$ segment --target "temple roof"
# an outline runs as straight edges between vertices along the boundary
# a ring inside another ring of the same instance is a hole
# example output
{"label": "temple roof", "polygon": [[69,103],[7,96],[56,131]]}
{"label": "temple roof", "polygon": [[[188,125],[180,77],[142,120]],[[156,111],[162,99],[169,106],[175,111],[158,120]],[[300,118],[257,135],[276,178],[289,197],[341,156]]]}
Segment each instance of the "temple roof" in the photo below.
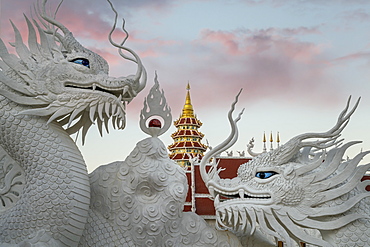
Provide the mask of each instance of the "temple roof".
{"label": "temple roof", "polygon": [[[175,161],[180,161],[178,160],[187,161],[189,160],[189,153],[174,153],[169,155],[169,158]],[[198,154],[197,153],[197,157],[201,160],[203,156]]]}
{"label": "temple roof", "polygon": [[190,130],[179,130],[172,134],[171,136],[172,138],[183,137],[198,137],[203,138],[204,136],[205,135],[196,130],[192,130],[188,129]]}
{"label": "temple roof", "polygon": [[176,127],[183,125],[193,125],[198,127],[202,126],[202,122],[198,120],[195,116],[193,117],[184,117],[180,116],[180,118],[178,120],[174,121],[175,128]]}
{"label": "temple roof", "polygon": [[172,144],[168,146],[168,148],[171,152],[174,149],[182,149],[186,148],[199,149],[203,151],[206,151],[207,147],[206,145],[199,143],[201,142],[193,141],[185,141],[183,142],[177,142]]}

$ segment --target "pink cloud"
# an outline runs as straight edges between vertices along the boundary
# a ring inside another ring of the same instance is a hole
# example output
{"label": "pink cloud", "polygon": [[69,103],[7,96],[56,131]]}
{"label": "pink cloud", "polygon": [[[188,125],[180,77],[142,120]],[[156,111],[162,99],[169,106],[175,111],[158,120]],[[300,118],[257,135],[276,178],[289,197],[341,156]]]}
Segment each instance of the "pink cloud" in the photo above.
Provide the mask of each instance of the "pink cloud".
{"label": "pink cloud", "polygon": [[235,55],[239,53],[239,46],[237,42],[236,41],[236,36],[234,33],[228,32],[217,31],[207,30],[203,30],[201,34],[202,37],[201,37],[203,41],[208,42],[218,42],[222,44],[228,51],[230,53]]}
{"label": "pink cloud", "polygon": [[[321,34],[316,28],[281,29],[269,28],[271,29],[225,31],[203,30],[198,39],[188,43],[173,42],[169,45],[160,46],[167,41],[157,42],[155,46],[148,45],[158,57],[145,57],[144,62],[148,70],[148,87],[150,87],[154,69],[158,71],[159,79],[165,90],[167,99],[174,112],[179,112],[184,103],[178,94],[184,93],[187,82],[191,82],[193,99],[198,99],[197,109],[207,108],[211,105],[215,108],[225,106],[225,98],[232,100],[241,87],[245,89],[241,98],[242,104],[268,99],[272,101],[277,100],[290,102],[294,100],[303,101],[320,105],[323,103],[336,104],[340,90],[335,84],[335,78],[331,73],[332,67],[330,63],[331,59],[327,53],[325,45],[301,41],[298,35]],[[140,102],[136,110],[143,106]],[[135,108],[135,102],[130,106]]]}
{"label": "pink cloud", "polygon": [[353,61],[361,59],[364,59],[370,61],[370,52],[358,52],[356,53],[350,54],[345,56],[339,57],[335,59],[334,58],[334,62],[338,62]]}
{"label": "pink cloud", "polygon": [[[186,85],[188,79],[193,85],[193,92],[194,98],[207,99],[200,102],[199,107],[208,107],[210,103],[214,105],[225,104],[219,99],[226,97],[233,98],[240,88],[244,88],[245,102],[268,98],[289,100],[305,97],[311,102],[313,97],[318,97],[322,100],[335,96],[335,92],[327,93],[333,86],[333,77],[329,77],[331,60],[325,52],[326,46],[309,42],[304,42],[299,38],[303,35],[321,35],[319,27],[300,27],[287,29],[271,28],[256,30],[241,29],[230,31],[203,30],[198,39],[188,42],[160,38],[144,39],[139,31],[130,31],[130,37],[126,44],[140,55],[148,71],[149,78],[148,83],[149,88],[155,69],[159,72],[161,82],[166,92],[166,96],[174,109],[181,108],[183,103],[179,98],[179,94]],[[117,50],[111,46],[107,40],[107,35],[111,28],[113,17],[108,5],[99,4],[95,1],[84,8],[85,1],[73,1],[74,7],[67,1],[63,4],[57,19],[70,29],[81,43],[104,57],[109,63],[114,72],[121,75],[127,73],[121,69],[123,61],[117,54]],[[14,8],[15,22],[19,23],[19,30],[26,31],[23,17],[17,9],[16,4],[23,1],[15,0],[10,2],[9,9]],[[117,30],[113,37],[116,42],[120,42],[124,38],[122,30]],[[1,37],[3,37],[3,30],[13,38],[12,32],[9,25],[2,30]],[[124,5],[120,1],[117,6],[119,8]],[[167,1],[162,1],[164,7]],[[142,107],[141,100],[138,107]],[[131,107],[136,106],[133,101]]]}
{"label": "pink cloud", "polygon": [[[207,30],[203,31],[199,40],[193,42],[193,50],[200,50],[199,54],[193,53],[192,61],[193,67],[190,73],[197,75],[197,81],[201,81],[212,87],[205,89],[208,93],[212,90],[212,94],[207,93],[207,102],[213,102],[217,104],[221,95],[235,95],[240,88],[244,88],[248,95],[248,100],[256,100],[267,97],[274,98],[284,98],[289,101],[293,96],[298,98],[305,94],[312,97],[325,94],[325,88],[330,88],[332,81],[327,74],[330,69],[323,45],[300,41],[291,36],[285,36],[286,30],[272,29],[265,30],[237,30],[233,32],[227,32]],[[290,30],[289,33],[300,33],[306,30]],[[202,90],[197,97],[204,97],[205,90]]]}

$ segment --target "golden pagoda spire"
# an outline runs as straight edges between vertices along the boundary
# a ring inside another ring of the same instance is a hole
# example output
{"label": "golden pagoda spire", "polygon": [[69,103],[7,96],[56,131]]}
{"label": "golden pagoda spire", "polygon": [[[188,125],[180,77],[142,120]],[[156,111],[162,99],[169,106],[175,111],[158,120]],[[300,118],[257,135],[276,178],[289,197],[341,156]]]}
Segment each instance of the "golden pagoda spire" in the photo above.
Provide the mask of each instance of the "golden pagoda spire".
{"label": "golden pagoda spire", "polygon": [[185,104],[183,108],[181,118],[186,117],[194,117],[194,113],[193,108],[191,101],[190,94],[190,84],[188,81],[187,88],[186,86],[187,92],[186,97]]}
{"label": "golden pagoda spire", "polygon": [[174,141],[175,142],[167,147],[170,152],[169,157],[183,167],[191,165],[189,159],[193,157],[197,157],[200,159],[203,157],[204,153],[207,149],[207,145],[202,144],[201,141],[204,136],[205,135],[198,131],[198,128],[202,126],[201,120],[200,122],[194,113],[193,107],[191,102],[190,93],[190,84],[188,83],[186,88],[187,90],[185,104],[183,108],[182,113],[178,119],[174,121],[174,124],[177,129],[177,131],[171,135],[171,136]]}
{"label": "golden pagoda spire", "polygon": [[264,131],[263,138],[263,152],[265,153],[267,151],[266,144],[266,135]]}
{"label": "golden pagoda spire", "polygon": [[273,139],[272,132],[271,130],[270,137],[270,150],[273,150]]}

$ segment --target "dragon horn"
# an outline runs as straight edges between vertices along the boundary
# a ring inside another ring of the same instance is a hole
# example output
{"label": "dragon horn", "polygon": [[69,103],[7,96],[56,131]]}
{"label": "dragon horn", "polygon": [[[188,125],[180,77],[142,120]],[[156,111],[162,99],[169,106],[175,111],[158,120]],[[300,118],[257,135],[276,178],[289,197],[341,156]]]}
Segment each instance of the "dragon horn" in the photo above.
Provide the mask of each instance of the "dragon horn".
{"label": "dragon horn", "polygon": [[[55,19],[55,17],[60,7],[64,0],[61,0],[55,12],[53,17],[47,14],[46,9],[46,5],[48,0],[38,0],[37,3],[37,9],[35,6],[35,11],[40,22],[44,27],[44,32],[48,34],[54,35],[67,51],[76,50],[84,50],[85,48],[75,39],[73,35],[69,30],[69,29]],[[61,30],[64,35],[64,37],[61,33],[57,32],[58,29]],[[42,1],[41,7],[40,5],[40,1]]]}
{"label": "dragon horn", "polygon": [[[200,164],[200,172],[203,180],[206,186],[210,179],[211,179],[209,175],[206,170],[206,165],[212,157],[213,157],[228,149],[230,147],[237,141],[238,137],[238,132],[237,123],[241,118],[242,113],[243,115],[244,109],[241,111],[236,119],[233,119],[232,114],[235,109],[235,106],[238,101],[238,98],[241,93],[242,89],[241,89],[237,95],[234,102],[233,102],[230,110],[228,114],[228,118],[231,128],[231,132],[229,136],[222,143],[218,145],[207,153],[202,159],[201,163]],[[215,164],[212,169],[216,170]]]}
{"label": "dragon horn", "polygon": [[[307,133],[296,136],[291,139],[281,147],[282,152],[280,154],[278,158],[278,163],[285,162],[292,158],[294,155],[300,148],[309,146],[318,148],[322,149],[330,147],[336,145],[340,142],[336,141],[339,136],[348,123],[350,118],[358,106],[361,98],[359,98],[351,110],[348,113],[351,97],[348,98],[347,104],[344,110],[340,114],[338,118],[337,122],[331,129],[326,132],[318,133]],[[311,139],[312,138],[319,138],[324,140],[302,142],[307,139]]]}
{"label": "dragon horn", "polygon": [[[37,12],[38,14],[42,19],[56,27],[57,27],[65,34],[63,35],[68,35],[70,32],[65,26],[56,20],[55,21],[55,17],[60,5],[62,4],[63,0],[59,3],[58,7],[54,15],[54,17],[49,16],[46,12],[46,5],[48,0],[42,0],[42,6],[40,6],[39,1],[37,2],[38,10]],[[44,26],[46,25],[43,22]],[[48,30],[46,31],[50,31],[52,30]]]}
{"label": "dragon horn", "polygon": [[[136,53],[132,50],[124,46],[124,44],[128,38],[129,37],[128,33],[125,28],[125,20],[123,19],[122,29],[126,35],[122,42],[119,44],[113,41],[112,36],[117,24],[118,14],[110,0],[107,0],[109,3],[113,12],[115,13],[115,17],[114,24],[109,34],[109,40],[111,44],[119,49],[119,53],[123,58],[133,62],[137,64],[138,68],[136,73],[132,79],[133,79],[136,84],[136,90],[137,94],[139,92],[145,87],[147,78],[147,74],[145,69],[140,58],[137,53]],[[129,57],[125,55],[122,51],[123,50],[131,54],[134,57]]]}

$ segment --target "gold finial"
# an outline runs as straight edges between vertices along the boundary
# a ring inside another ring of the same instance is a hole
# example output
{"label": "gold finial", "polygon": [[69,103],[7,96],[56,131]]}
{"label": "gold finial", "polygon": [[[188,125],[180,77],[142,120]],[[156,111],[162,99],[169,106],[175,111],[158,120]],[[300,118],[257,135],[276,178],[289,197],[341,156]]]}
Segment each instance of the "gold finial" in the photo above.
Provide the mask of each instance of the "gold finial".
{"label": "gold finial", "polygon": [[266,136],[264,131],[263,138],[263,153],[267,152],[266,143]]}
{"label": "gold finial", "polygon": [[273,141],[272,131],[270,134],[270,142],[274,142]]}
{"label": "gold finial", "polygon": [[186,88],[188,91],[191,89],[189,81]]}
{"label": "gold finial", "polygon": [[194,117],[194,113],[193,108],[191,101],[190,94],[190,84],[188,81],[187,88],[186,86],[187,92],[186,97],[185,104],[182,111],[182,116],[180,117]]}
{"label": "gold finial", "polygon": [[279,132],[277,132],[277,143],[280,143],[280,139]]}

